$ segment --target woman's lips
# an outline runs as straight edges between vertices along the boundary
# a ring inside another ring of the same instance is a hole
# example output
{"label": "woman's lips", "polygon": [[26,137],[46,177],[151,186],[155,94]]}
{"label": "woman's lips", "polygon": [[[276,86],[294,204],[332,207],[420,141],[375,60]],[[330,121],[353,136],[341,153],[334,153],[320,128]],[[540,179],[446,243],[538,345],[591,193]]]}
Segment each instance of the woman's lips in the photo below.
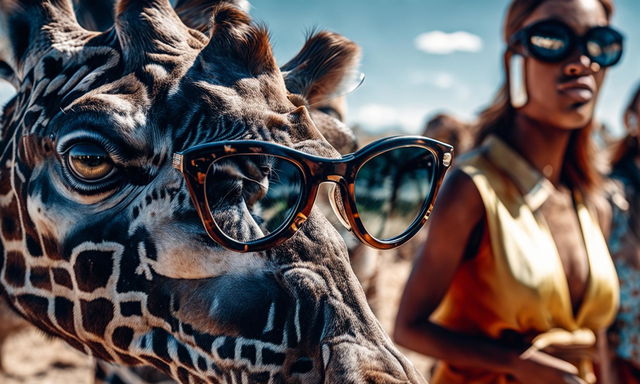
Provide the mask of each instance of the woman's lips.
{"label": "woman's lips", "polygon": [[560,83],[557,88],[559,92],[565,95],[577,103],[586,103],[592,100],[594,96],[596,87],[595,80],[593,77],[587,76],[576,78]]}

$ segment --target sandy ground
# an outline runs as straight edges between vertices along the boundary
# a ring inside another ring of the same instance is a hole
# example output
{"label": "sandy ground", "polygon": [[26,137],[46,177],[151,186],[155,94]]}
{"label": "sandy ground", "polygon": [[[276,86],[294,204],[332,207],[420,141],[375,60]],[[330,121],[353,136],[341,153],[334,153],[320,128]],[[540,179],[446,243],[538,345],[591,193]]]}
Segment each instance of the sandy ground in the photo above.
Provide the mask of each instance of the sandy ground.
{"label": "sandy ground", "polygon": [[3,349],[5,373],[0,374],[0,383],[5,384],[88,384],[93,382],[92,360],[80,352],[73,349],[61,340],[51,340],[35,329],[31,328],[16,335],[7,341]]}
{"label": "sandy ground", "polygon": [[[90,358],[73,349],[60,340],[53,340],[44,336],[39,331],[30,328],[11,337],[4,346],[3,353],[5,372],[0,374],[0,384],[87,384],[92,383],[92,363]],[[410,262],[405,260],[396,260],[392,254],[384,254],[380,260],[381,266],[381,274],[379,278],[379,317],[385,328],[390,331],[395,314],[399,297],[403,286],[410,269]],[[427,372],[430,366],[430,359],[403,350],[414,363],[421,373]]]}

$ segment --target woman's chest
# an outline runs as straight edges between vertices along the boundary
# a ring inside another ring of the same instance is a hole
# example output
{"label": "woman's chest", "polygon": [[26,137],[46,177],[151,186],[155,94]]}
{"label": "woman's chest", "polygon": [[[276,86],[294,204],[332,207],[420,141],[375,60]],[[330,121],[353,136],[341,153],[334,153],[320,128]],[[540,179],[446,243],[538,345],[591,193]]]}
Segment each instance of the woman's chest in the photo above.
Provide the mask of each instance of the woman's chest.
{"label": "woman's chest", "polygon": [[566,280],[573,309],[576,313],[584,298],[588,285],[590,267],[589,258],[581,225],[571,194],[568,190],[561,189],[553,192],[540,208],[541,219],[545,222],[556,248],[561,267]]}

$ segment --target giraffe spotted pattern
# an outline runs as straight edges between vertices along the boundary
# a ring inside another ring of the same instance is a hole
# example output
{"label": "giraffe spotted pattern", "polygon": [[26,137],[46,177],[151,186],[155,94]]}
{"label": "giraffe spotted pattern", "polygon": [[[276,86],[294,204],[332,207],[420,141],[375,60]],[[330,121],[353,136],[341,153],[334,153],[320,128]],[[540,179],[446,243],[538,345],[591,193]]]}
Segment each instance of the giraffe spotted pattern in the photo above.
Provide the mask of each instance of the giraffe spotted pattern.
{"label": "giraffe spotted pattern", "polygon": [[117,3],[115,25],[104,32],[91,32],[77,25],[69,0],[0,0],[2,40],[3,77],[16,86],[17,94],[5,107],[0,126],[0,282],[3,293],[15,310],[44,331],[62,338],[72,346],[110,363],[153,366],[181,383],[374,383],[423,382],[406,358],[399,354],[370,311],[350,265],[343,240],[320,213],[314,212],[301,230],[285,244],[262,253],[237,254],[223,249],[208,237],[189,198],[182,176],[171,167],[171,154],[200,143],[233,139],[253,139],[278,143],[325,157],[339,156],[314,123],[306,103],[337,93],[357,62],[357,47],[343,37],[324,32],[311,37],[298,55],[280,70],[272,55],[266,30],[253,24],[248,15],[231,4],[212,7],[213,18],[189,17],[189,5],[202,6],[202,2],[179,1],[175,12],[167,0],[124,0]]}

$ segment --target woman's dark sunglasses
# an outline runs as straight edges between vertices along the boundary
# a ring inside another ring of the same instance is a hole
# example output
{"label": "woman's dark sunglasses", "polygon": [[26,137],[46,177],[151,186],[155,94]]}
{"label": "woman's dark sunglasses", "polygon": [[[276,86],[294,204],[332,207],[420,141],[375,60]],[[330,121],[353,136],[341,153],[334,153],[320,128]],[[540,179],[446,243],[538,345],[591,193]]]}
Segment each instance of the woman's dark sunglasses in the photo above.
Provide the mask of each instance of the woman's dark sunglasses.
{"label": "woman's dark sunglasses", "polygon": [[591,28],[584,36],[577,36],[571,27],[559,20],[544,20],[521,29],[511,37],[509,44],[512,49],[520,44],[524,47],[529,55],[541,61],[548,62],[559,62],[570,56],[577,49],[596,63],[603,67],[607,67],[617,64],[622,56],[624,39],[621,33],[608,26],[602,26]]}
{"label": "woman's dark sunglasses", "polygon": [[426,221],[441,182],[452,161],[453,147],[425,137],[404,137],[381,139],[339,159],[319,157],[277,144],[257,141],[227,141],[199,145],[175,154],[173,160],[173,166],[184,174],[193,202],[210,237],[222,246],[238,252],[260,251],[279,245],[292,236],[307,219],[311,212],[319,185],[324,182],[331,182],[335,185],[330,194],[330,201],[339,218],[361,241],[375,248],[387,249],[399,246],[411,238]]}

